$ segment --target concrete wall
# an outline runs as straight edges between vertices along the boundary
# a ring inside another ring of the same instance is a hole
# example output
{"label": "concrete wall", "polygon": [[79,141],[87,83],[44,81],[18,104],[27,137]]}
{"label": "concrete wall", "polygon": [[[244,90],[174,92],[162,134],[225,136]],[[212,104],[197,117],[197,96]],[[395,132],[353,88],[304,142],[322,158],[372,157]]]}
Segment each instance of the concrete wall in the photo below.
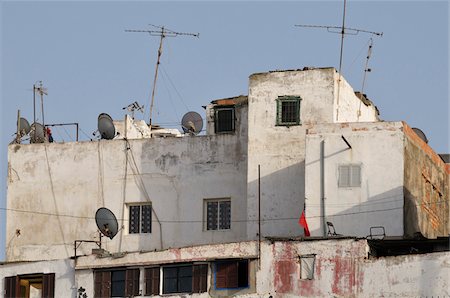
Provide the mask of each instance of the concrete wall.
{"label": "concrete wall", "polygon": [[72,260],[66,259],[64,260],[37,262],[4,263],[0,264],[0,293],[4,293],[5,285],[5,277],[30,274],[42,274],[55,273],[55,293],[54,297],[76,297],[77,289],[75,286],[75,278],[74,261]]}
{"label": "concrete wall", "polygon": [[405,164],[404,170],[405,182],[404,186],[405,190],[405,236],[410,237],[422,236],[432,239],[438,237],[445,237],[449,235],[449,220],[450,216],[449,209],[449,169],[438,155],[421,139],[416,134],[405,122],[404,124],[405,142],[404,146]]}
{"label": "concrete wall", "polygon": [[[403,194],[404,158],[402,122],[378,122],[376,123],[351,123],[318,125],[309,129],[306,139],[306,214],[309,227],[312,236],[323,236],[327,221],[332,222],[339,235],[364,237],[370,234],[370,227],[383,226],[388,236],[403,236]],[[357,164],[361,166],[361,185],[357,187],[339,187],[339,165]],[[324,142],[324,201],[322,201],[321,184],[321,142]],[[344,142],[342,135],[347,140],[351,148]]]}
{"label": "concrete wall", "polygon": [[372,122],[379,121],[377,108],[368,100],[362,100],[355,95],[355,91],[353,89],[343,77],[339,78],[339,73],[334,72],[334,81],[335,79],[334,92],[335,96],[333,106],[333,118],[337,123],[354,122]]}
{"label": "concrete wall", "polygon": [[[295,297],[443,297],[450,294],[450,268],[448,264],[449,252],[444,252],[390,257],[368,258],[368,242],[364,239],[348,238],[339,239],[321,239],[314,241],[276,240],[262,242],[260,265],[258,258],[258,245],[257,241],[189,247],[156,252],[126,254],[123,258],[96,258],[92,256],[79,258],[76,267],[76,277],[77,287],[87,288],[88,297],[93,296],[93,279],[92,268],[108,268],[130,266],[140,266],[141,270],[147,266],[166,265],[174,263],[199,262],[209,263],[208,280],[208,292],[200,294],[180,294],[169,297],[220,297],[224,294],[214,290],[212,264],[216,259],[239,258],[252,260],[249,279],[252,286],[248,289],[241,289],[227,295],[235,297],[270,297],[274,298]],[[313,279],[301,279],[300,274],[301,269],[300,256],[315,255]],[[144,283],[141,279],[140,289],[144,289]]]}
{"label": "concrete wall", "polygon": [[[236,134],[231,135],[203,136],[179,138],[157,138],[125,141],[121,140],[57,144],[9,145],[7,217],[7,241],[6,256],[8,261],[19,260],[38,260],[66,258],[74,254],[73,241],[99,239],[94,217],[97,208],[104,206],[112,210],[123,227],[113,241],[103,237],[103,247],[112,252],[142,251],[195,244],[237,241],[245,239],[246,231],[246,137]],[[205,231],[203,223],[204,215],[203,201],[207,198],[231,198],[231,230],[219,231]],[[152,234],[128,234],[128,225],[126,220],[128,216],[127,203],[152,202],[153,211]],[[90,253],[90,249],[96,248],[95,244],[83,243],[79,249],[79,254]]]}

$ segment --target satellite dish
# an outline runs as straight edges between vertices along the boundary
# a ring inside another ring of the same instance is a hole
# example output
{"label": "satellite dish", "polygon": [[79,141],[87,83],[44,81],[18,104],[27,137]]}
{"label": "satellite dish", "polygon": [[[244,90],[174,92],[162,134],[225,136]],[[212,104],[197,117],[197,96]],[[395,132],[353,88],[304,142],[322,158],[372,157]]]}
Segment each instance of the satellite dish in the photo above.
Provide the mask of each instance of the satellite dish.
{"label": "satellite dish", "polygon": [[110,140],[114,138],[116,133],[112,118],[107,114],[105,113],[101,113],[98,117],[98,130],[101,134],[101,138],[104,139]]}
{"label": "satellite dish", "polygon": [[31,127],[28,121],[24,118],[20,118],[18,123],[19,135],[21,137],[30,133],[31,129]]}
{"label": "satellite dish", "polygon": [[425,134],[421,129],[417,128],[412,128],[412,129],[419,137],[420,138],[426,143],[428,143],[428,140]]}
{"label": "satellite dish", "polygon": [[202,130],[203,126],[203,120],[201,116],[201,115],[196,112],[190,111],[183,116],[181,124],[183,129],[184,133],[197,134]]}
{"label": "satellite dish", "polygon": [[96,212],[95,218],[97,226],[98,227],[102,234],[111,239],[117,234],[118,230],[118,223],[116,218],[114,214],[109,209],[102,207],[103,208],[99,208]]}
{"label": "satellite dish", "polygon": [[31,136],[30,142],[33,143],[43,143],[45,139],[44,132],[44,127],[42,124],[35,122],[31,125],[30,130],[30,138]]}

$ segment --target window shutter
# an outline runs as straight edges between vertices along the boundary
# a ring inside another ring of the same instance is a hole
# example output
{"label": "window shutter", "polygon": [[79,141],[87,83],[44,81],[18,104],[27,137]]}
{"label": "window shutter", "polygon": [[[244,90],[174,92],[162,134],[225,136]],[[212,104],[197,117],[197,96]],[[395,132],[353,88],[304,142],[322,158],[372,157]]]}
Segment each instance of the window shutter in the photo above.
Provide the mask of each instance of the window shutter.
{"label": "window shutter", "polygon": [[18,277],[16,276],[12,276],[10,277],[6,277],[5,280],[5,298],[12,298],[16,297],[16,287],[18,287]]}
{"label": "window shutter", "polygon": [[96,271],[94,274],[94,297],[99,298],[106,297],[110,297],[111,295],[111,272],[109,271]]}
{"label": "window shutter", "polygon": [[228,273],[227,271],[228,276],[227,281],[227,287],[230,288],[237,288],[238,286],[238,262],[233,262],[229,264],[228,269]]}
{"label": "window shutter", "polygon": [[146,268],[145,271],[145,279],[146,295],[159,295],[160,277],[160,270],[159,266],[154,268]]}
{"label": "window shutter", "polygon": [[199,293],[206,292],[207,290],[207,274],[208,268],[206,264],[202,264],[200,265],[194,265],[193,268],[193,284],[192,289],[193,287],[193,293]]}
{"label": "window shutter", "polygon": [[234,261],[232,262],[216,263],[216,288],[237,288],[238,286],[238,262]]}
{"label": "window shutter", "polygon": [[42,297],[45,298],[54,298],[55,277],[55,276],[54,272],[49,274],[44,274],[43,277],[43,282]]}
{"label": "window shutter", "polygon": [[351,185],[349,186],[355,187],[360,186],[361,179],[360,174],[361,170],[359,165],[355,165],[351,166]]}
{"label": "window shutter", "polygon": [[139,295],[139,269],[130,269],[126,270],[126,290],[125,295],[128,296],[135,296]]}
{"label": "window shutter", "polygon": [[339,177],[338,181],[339,187],[346,187],[350,186],[350,166],[339,166]]}

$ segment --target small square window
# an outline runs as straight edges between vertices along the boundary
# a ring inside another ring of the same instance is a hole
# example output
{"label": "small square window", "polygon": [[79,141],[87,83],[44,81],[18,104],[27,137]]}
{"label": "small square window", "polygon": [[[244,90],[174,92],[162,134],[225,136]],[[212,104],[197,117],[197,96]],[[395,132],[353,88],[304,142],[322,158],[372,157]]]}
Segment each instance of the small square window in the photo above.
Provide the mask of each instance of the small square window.
{"label": "small square window", "polygon": [[340,165],[339,167],[339,171],[338,186],[341,187],[360,187],[361,185],[361,167],[362,166],[353,164],[351,165]]}
{"label": "small square window", "polygon": [[281,96],[283,97],[278,97],[277,102],[277,115],[276,124],[281,126],[281,125],[285,126],[300,125],[300,102],[301,98],[293,96]]}
{"label": "small square window", "polygon": [[312,254],[310,255],[303,255],[299,257],[300,259],[300,279],[306,280],[310,280],[314,279],[314,273],[315,259],[316,255]]}
{"label": "small square window", "polygon": [[129,205],[129,233],[132,234],[147,233],[151,233],[151,228],[152,212],[151,205],[147,204],[141,205]]}
{"label": "small square window", "polygon": [[220,199],[218,200],[205,200],[206,220],[206,230],[225,230],[230,229],[231,225],[231,199]]}
{"label": "small square window", "polygon": [[235,120],[234,111],[235,113],[234,107],[221,107],[219,108],[215,108],[215,132],[218,133],[222,133],[233,132],[235,129]]}

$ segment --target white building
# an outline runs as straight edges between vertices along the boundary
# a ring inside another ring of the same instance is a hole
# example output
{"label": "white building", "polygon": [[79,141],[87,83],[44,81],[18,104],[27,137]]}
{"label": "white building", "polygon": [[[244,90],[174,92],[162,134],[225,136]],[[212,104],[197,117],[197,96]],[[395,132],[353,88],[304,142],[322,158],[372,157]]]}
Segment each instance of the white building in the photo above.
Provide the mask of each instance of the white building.
{"label": "white building", "polygon": [[[380,122],[377,109],[366,97],[356,93],[332,68],[264,72],[250,76],[249,95],[213,101],[206,109],[206,135],[184,135],[161,129],[151,129],[127,117],[121,122],[113,122],[120,133],[115,139],[95,142],[20,144],[10,145],[8,150],[7,243],[6,252],[7,262],[0,269],[0,278],[8,297],[22,289],[31,293],[29,276],[36,277],[37,288],[50,287],[46,271],[13,263],[52,261],[55,265],[54,286],[46,297],[52,297],[67,287],[61,280],[73,282],[66,295],[85,294],[89,297],[136,295],[203,292],[199,297],[238,295],[285,297],[344,295],[365,296],[365,291],[337,286],[326,291],[306,293],[295,284],[293,274],[299,270],[284,264],[274,276],[270,270],[277,246],[289,239],[305,235],[298,221],[306,200],[306,215],[313,236],[327,236],[332,223],[339,235],[355,237],[368,236],[371,227],[382,226],[386,235],[404,238],[420,235],[429,238],[448,237],[448,168],[425,143],[420,141],[406,124]],[[94,217],[99,207],[107,207],[116,215],[121,230],[113,239],[100,238]],[[330,254],[323,241],[312,242],[317,248],[317,254],[307,249],[301,255]],[[441,251],[438,244],[426,248],[422,252]],[[259,235],[263,239],[276,239],[258,246]],[[322,265],[306,263],[314,267],[318,275]],[[368,252],[361,248],[357,255],[362,258]],[[298,259],[298,254],[288,257],[291,263]],[[323,276],[323,283],[330,281],[328,273]],[[315,283],[308,286],[323,288],[322,283]],[[285,274],[292,275],[293,280],[285,281]],[[370,247],[362,239],[361,247]],[[307,244],[294,242],[291,246]],[[353,246],[345,244],[343,249]]]}

